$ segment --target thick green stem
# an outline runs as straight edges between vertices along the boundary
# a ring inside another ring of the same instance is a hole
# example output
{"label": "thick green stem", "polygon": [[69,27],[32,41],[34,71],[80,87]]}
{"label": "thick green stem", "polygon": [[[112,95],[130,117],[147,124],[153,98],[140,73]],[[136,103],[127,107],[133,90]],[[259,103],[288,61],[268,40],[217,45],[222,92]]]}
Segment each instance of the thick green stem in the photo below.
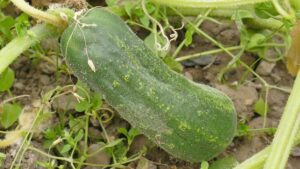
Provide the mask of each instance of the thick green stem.
{"label": "thick green stem", "polygon": [[39,24],[30,29],[27,34],[26,36],[16,38],[6,45],[5,47],[0,50],[0,74],[19,56],[22,52],[26,51],[29,47],[46,38],[58,36],[60,33],[53,27],[49,25],[45,24]]}
{"label": "thick green stem", "polygon": [[297,80],[295,80],[293,89],[287,103],[282,117],[274,138],[271,146],[271,150],[264,167],[266,169],[284,169],[288,158],[296,135],[299,130],[300,125],[300,98],[299,100],[300,92],[300,73],[299,71],[296,79]]}
{"label": "thick green stem", "polygon": [[[234,168],[235,169],[259,169],[263,168],[265,162],[271,150],[271,146],[268,146],[261,151],[250,158],[249,158],[245,161]],[[295,138],[293,146],[295,146],[299,144],[300,142],[300,131],[298,131],[296,138]]]}
{"label": "thick green stem", "polygon": [[[256,18],[249,18],[244,20],[245,24],[250,27],[256,28],[267,29],[279,31],[285,31],[283,28],[283,22],[280,21],[273,18],[263,19],[255,17]],[[248,10],[245,8],[230,8],[222,9],[218,8],[220,9],[213,9],[209,14],[210,17],[226,18],[230,18],[235,14],[238,9],[243,9]],[[202,8],[186,7],[180,7],[176,8],[175,6],[175,9],[185,16],[197,16],[202,13],[203,14],[205,13],[206,9]],[[127,14],[124,8],[125,7],[115,6],[113,7],[108,7],[107,9],[111,11],[120,16],[126,16]],[[167,13],[169,16],[176,15],[177,15],[173,10],[167,9]]]}
{"label": "thick green stem", "polygon": [[283,27],[284,23],[280,21],[273,18],[263,19],[256,17],[258,18],[251,18],[245,19],[243,20],[246,25],[250,28],[259,29],[257,28],[273,30],[278,31],[286,31],[285,27],[284,26]]}
{"label": "thick green stem", "polygon": [[264,163],[268,156],[270,152],[271,147],[269,146],[265,148],[261,151],[250,158],[249,158],[245,161],[234,168],[235,169],[261,169],[263,167]]}
{"label": "thick green stem", "polygon": [[281,0],[272,0],[273,5],[279,14],[284,17],[284,18],[289,20],[293,19],[293,15],[287,12],[280,3]]}
{"label": "thick green stem", "polygon": [[21,10],[31,16],[37,19],[39,19],[51,24],[60,27],[64,27],[62,26],[66,25],[66,21],[64,20],[60,17],[43,11],[37,9],[31,6],[26,2],[23,0],[11,0],[11,2]]}
{"label": "thick green stem", "polygon": [[270,0],[214,0],[210,1],[206,0],[149,0],[155,3],[169,6],[184,7],[203,8],[225,8],[230,7],[230,8],[243,5],[254,4],[259,3],[272,1]]}

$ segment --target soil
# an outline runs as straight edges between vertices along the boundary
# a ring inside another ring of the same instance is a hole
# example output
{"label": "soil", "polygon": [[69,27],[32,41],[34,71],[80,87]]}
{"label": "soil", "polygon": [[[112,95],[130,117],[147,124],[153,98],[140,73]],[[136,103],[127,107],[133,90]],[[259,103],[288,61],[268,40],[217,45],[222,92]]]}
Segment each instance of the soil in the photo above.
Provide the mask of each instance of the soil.
{"label": "soil", "polygon": [[[244,77],[245,68],[240,66],[225,73],[224,78],[225,83],[221,83],[217,78],[219,74],[227,65],[231,59],[227,54],[218,54],[214,58],[210,63],[203,61],[194,62],[185,67],[183,73],[186,77],[191,79],[196,82],[210,85],[226,93],[234,102],[240,122],[245,121],[251,129],[258,129],[263,128],[263,118],[254,112],[254,104],[265,92],[259,82],[254,79],[253,75],[249,73],[246,77]],[[73,84],[72,77],[63,73],[57,73],[57,67],[43,60],[33,60],[27,57],[22,56],[14,63],[12,67],[15,71],[16,77],[12,91],[13,95],[30,95],[30,98],[24,98],[20,99],[21,105],[34,106],[36,101],[41,99],[41,94],[58,86]],[[128,154],[133,154],[145,147],[148,149],[145,157],[136,162],[129,163],[127,168],[162,169],[193,169],[200,168],[198,164],[191,164],[174,158],[159,148],[154,145],[145,137],[141,135],[135,138]],[[241,162],[270,144],[273,137],[262,132],[260,133],[254,133],[250,136],[244,136],[235,138],[233,142],[224,153],[216,158],[231,155]],[[291,88],[293,83],[293,77],[288,74],[284,63],[280,61],[273,65],[262,61],[256,65],[256,71],[269,83],[281,87]],[[201,28],[210,35],[227,46],[230,46],[239,44],[239,33],[233,23],[226,21],[221,25],[207,21],[202,24]],[[268,100],[269,109],[266,126],[271,128],[277,126],[289,94],[273,89],[269,91]],[[207,40],[195,35],[193,43],[190,47],[183,49],[179,56],[209,50],[217,48]],[[128,123],[117,115],[110,123],[105,126],[109,137],[114,138],[120,137],[116,130],[121,127],[130,128]],[[21,169],[38,168],[35,164],[37,160],[44,161],[48,159],[32,151],[27,151],[21,163]],[[52,110],[72,111],[72,97],[67,96],[52,105]],[[18,146],[16,145],[0,151],[5,153],[7,157],[2,168],[9,168]],[[297,148],[289,160],[287,169],[300,169],[300,154]],[[58,48],[55,40],[48,40],[43,43],[47,51],[51,45],[51,52],[47,53],[47,57],[57,57],[57,53],[52,51]],[[89,130],[90,135],[97,137],[103,135],[99,125],[91,123]],[[256,61],[257,57],[246,52],[241,59],[250,66]],[[90,159],[90,162],[99,162],[108,163],[112,159],[100,153],[94,159]],[[41,1],[32,0],[32,4],[39,7],[47,7],[51,3],[60,1],[45,0]],[[39,148],[44,151],[40,143],[39,137],[34,137],[33,142],[34,146]],[[244,82],[237,86],[235,85],[242,77],[246,79]],[[97,149],[100,145],[94,143],[89,147]],[[0,95],[0,101],[9,97],[8,95]],[[174,43],[172,48],[176,48],[176,44]],[[100,0],[99,4],[104,4]],[[58,60],[62,60],[60,56]],[[51,121],[55,123],[55,119]]]}

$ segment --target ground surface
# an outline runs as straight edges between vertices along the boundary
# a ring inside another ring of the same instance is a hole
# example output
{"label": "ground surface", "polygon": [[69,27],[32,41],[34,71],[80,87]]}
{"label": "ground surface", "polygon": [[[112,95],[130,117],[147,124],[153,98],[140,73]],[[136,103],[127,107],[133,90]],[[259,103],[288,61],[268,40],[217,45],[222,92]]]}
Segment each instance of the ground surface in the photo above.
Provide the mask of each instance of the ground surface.
{"label": "ground surface", "polygon": [[[184,62],[185,67],[183,73],[187,77],[198,83],[204,83],[217,88],[226,93],[234,101],[240,122],[244,122],[252,129],[259,129],[263,128],[264,118],[254,112],[254,105],[260,96],[265,96],[261,84],[254,80],[251,74],[246,75],[246,83],[235,87],[233,84],[245,75],[245,69],[240,66],[225,73],[226,83],[221,84],[217,78],[220,71],[227,65],[231,58],[225,54],[219,54],[207,58],[201,59],[191,62]],[[20,99],[21,104],[29,107],[33,107],[42,94],[58,86],[64,86],[73,83],[74,78],[64,73],[58,74],[56,65],[52,65],[43,59],[35,62],[27,57],[22,56],[12,66],[16,74],[16,78],[12,90],[13,95],[30,95],[30,98],[26,98]],[[163,151],[152,144],[148,139],[143,136],[136,136],[130,148],[129,155],[139,151],[144,147],[148,147],[147,153],[145,154],[144,158],[128,164],[128,168],[158,169],[177,168],[188,169],[199,168],[199,164],[190,164],[173,158]],[[228,149],[217,158],[227,155],[231,155],[239,161],[243,161],[262,149],[270,143],[272,139],[270,135],[256,130],[247,135],[235,139]],[[277,86],[291,88],[293,83],[293,78],[288,74],[283,62],[271,63],[264,61],[256,63],[255,71],[265,79],[269,83]],[[206,32],[217,39],[224,44],[229,45],[237,45],[239,42],[239,34],[233,23],[225,22],[221,25],[210,22],[206,22],[200,27]],[[268,100],[269,109],[265,128],[273,128],[277,126],[283,109],[288,97],[287,93],[273,89],[269,91]],[[54,102],[51,108],[57,114],[49,122],[50,125],[58,122],[59,113],[65,112],[70,113],[74,113],[74,105],[76,101],[70,95],[66,95]],[[183,50],[179,55],[180,56],[216,48],[204,38],[196,37],[192,46]],[[108,136],[114,138],[122,137],[116,130],[121,127],[130,128],[129,124],[117,115],[107,124],[105,124]],[[37,160],[42,161],[48,158],[33,151],[27,151],[23,157],[21,165],[21,169],[40,168],[35,166]],[[18,147],[17,145],[1,150],[6,156],[3,168],[9,168]],[[300,169],[300,148],[296,148],[293,153],[289,161],[288,169]],[[56,58],[59,52],[56,46],[55,40],[48,40],[42,44],[46,48],[51,48],[52,53],[47,53],[47,57],[51,57]],[[92,163],[110,163],[111,158],[104,153],[98,153],[97,155],[87,160]],[[98,124],[91,123],[89,130],[89,134],[94,135],[103,135],[102,131]],[[255,62],[257,57],[251,54],[245,53],[241,59],[250,65]],[[32,144],[45,151],[42,147],[43,138],[37,135],[33,139]],[[48,0],[41,1],[32,1],[35,6],[43,7],[48,5],[53,2]],[[96,143],[90,143],[89,148],[91,151],[102,146]],[[9,95],[1,95],[0,100],[7,98]],[[176,48],[175,43],[172,48]]]}

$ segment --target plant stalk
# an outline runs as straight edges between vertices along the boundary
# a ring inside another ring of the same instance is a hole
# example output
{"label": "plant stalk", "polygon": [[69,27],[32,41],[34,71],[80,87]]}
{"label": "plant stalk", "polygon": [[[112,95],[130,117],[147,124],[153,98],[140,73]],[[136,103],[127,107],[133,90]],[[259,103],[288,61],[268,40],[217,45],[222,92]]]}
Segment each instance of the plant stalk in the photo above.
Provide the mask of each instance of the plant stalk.
{"label": "plant stalk", "polygon": [[62,26],[66,25],[66,21],[64,20],[60,17],[43,11],[37,9],[31,6],[26,2],[23,0],[11,0],[12,3],[21,10],[31,16],[37,19],[39,19],[56,26],[58,27],[62,27]]}
{"label": "plant stalk", "polygon": [[300,125],[300,98],[299,100],[300,92],[300,71],[299,71],[295,80],[292,91],[285,108],[277,130],[275,134],[275,136],[271,145],[271,149],[270,154],[267,159],[264,168],[267,169],[284,169],[290,153],[294,140],[295,136],[296,138],[297,131],[299,131]]}
{"label": "plant stalk", "polygon": [[[249,18],[244,20],[245,24],[250,27],[265,29],[267,29],[279,31],[285,31],[283,28],[284,23],[280,21],[273,18],[263,19],[256,17],[254,18]],[[225,18],[230,18],[235,15],[235,12],[239,9],[245,9],[243,8],[237,8],[231,7],[233,8],[219,8],[211,10],[211,11],[208,16],[212,17]],[[202,13],[202,14],[206,13],[204,8],[186,7],[173,7],[185,16],[197,16]],[[120,16],[126,16],[127,14],[124,7],[122,6],[113,6],[111,7],[107,7],[107,9],[116,14]],[[167,12],[168,16],[172,16],[177,15],[174,11],[167,8]]]}
{"label": "plant stalk", "polygon": [[[220,53],[224,51],[223,49],[213,49],[215,50],[206,51],[202,52],[189,55],[179,57],[175,59],[176,61],[180,62],[191,59],[197,58],[203,56],[211,55]],[[235,46],[231,47],[228,47],[227,50],[238,50],[242,48],[241,46]]]}
{"label": "plant stalk", "polygon": [[175,7],[173,6],[179,7],[183,7],[202,8],[226,8],[230,7],[230,8],[239,6],[244,5],[254,4],[259,3],[268,2],[272,0],[214,0],[210,1],[206,0],[149,0],[155,3],[165,5]]}
{"label": "plant stalk", "polygon": [[[271,146],[268,146],[261,151],[250,158],[249,158],[245,161],[234,168],[235,169],[259,169],[263,168],[265,162],[271,150]],[[298,131],[296,138],[295,138],[293,146],[295,146],[299,144],[300,142],[300,131]]]}
{"label": "plant stalk", "polygon": [[56,37],[60,34],[58,30],[50,25],[44,24],[39,24],[30,29],[26,35],[22,37],[18,37],[13,40],[0,50],[0,74],[18,57],[21,53],[25,51],[31,46],[39,42],[44,39],[52,37]]}

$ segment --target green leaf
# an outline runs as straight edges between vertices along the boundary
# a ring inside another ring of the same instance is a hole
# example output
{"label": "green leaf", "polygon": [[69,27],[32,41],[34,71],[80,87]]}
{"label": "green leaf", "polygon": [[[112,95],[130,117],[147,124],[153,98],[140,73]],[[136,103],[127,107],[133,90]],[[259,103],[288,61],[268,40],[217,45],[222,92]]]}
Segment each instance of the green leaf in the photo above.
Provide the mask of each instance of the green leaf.
{"label": "green leaf", "polygon": [[15,27],[17,34],[19,37],[22,36],[26,35],[28,28],[30,25],[29,18],[27,14],[23,13],[21,15],[16,18],[16,22]]}
{"label": "green leaf", "polygon": [[47,139],[55,139],[57,135],[57,134],[53,129],[49,128],[44,132],[44,137]]}
{"label": "green leaf", "polygon": [[[166,56],[167,52],[168,51],[159,51],[157,50],[157,46],[155,42],[155,34],[153,33],[149,34],[144,40],[144,41],[147,47],[153,51],[154,53],[158,53],[159,56],[163,58],[164,57]],[[164,45],[166,42],[167,41],[160,36],[156,36],[157,43]]]}
{"label": "green leaf", "polygon": [[[10,16],[3,16],[5,17],[0,20],[0,33],[2,33],[0,39],[4,42],[2,43],[9,41],[13,38],[13,34],[12,31],[11,31],[15,23],[15,20]],[[0,44],[2,46],[5,44]]]}
{"label": "green leaf", "polygon": [[253,16],[249,11],[245,10],[238,10],[238,12],[234,13],[236,14],[232,16],[232,20],[234,20],[238,29],[240,32],[240,39],[241,43],[240,41],[241,46],[243,46],[247,45],[250,38],[251,37],[249,32],[247,28],[244,24],[243,20],[246,19],[253,18]]}
{"label": "green leaf", "polygon": [[8,128],[14,124],[18,119],[22,111],[22,109],[20,105],[16,104],[10,104],[8,103],[3,105],[2,110],[2,112],[0,108],[0,121],[1,125],[5,128]]}
{"label": "green leaf", "polygon": [[7,155],[1,152],[0,153],[0,159],[4,159],[6,156]]}
{"label": "green leaf", "polygon": [[122,139],[118,139],[114,140],[110,142],[101,148],[108,148],[113,147],[119,144],[124,140]]}
{"label": "green leaf", "polygon": [[238,162],[235,158],[231,157],[226,157],[224,158],[216,160],[218,161],[213,162],[209,168],[210,169],[233,169],[237,164],[238,166]]}
{"label": "green leaf", "polygon": [[238,128],[236,136],[237,134],[237,136],[241,136],[250,135],[250,128],[245,122],[241,122],[238,124]]}
{"label": "green leaf", "polygon": [[300,1],[298,0],[290,0],[290,4],[293,6],[296,11],[299,11],[300,9]]}
{"label": "green leaf", "polygon": [[248,50],[258,48],[263,48],[261,47],[263,43],[264,43],[266,39],[265,35],[264,35],[260,33],[254,33],[256,34],[252,35],[248,44],[247,47]]}
{"label": "green leaf", "polygon": [[84,129],[85,125],[85,121],[84,118],[75,118],[71,116],[69,116],[69,125],[70,129],[74,132],[79,132],[80,129]]}
{"label": "green leaf", "polygon": [[50,99],[54,96],[57,91],[61,90],[61,87],[59,86],[55,87],[57,88],[52,89],[44,94],[43,94],[42,98],[42,102],[45,102],[43,103],[48,102],[49,102]]}
{"label": "green leaf", "polygon": [[232,17],[236,17],[233,19],[241,19],[239,20],[253,18],[254,17],[253,14],[254,13],[252,13],[248,10],[238,10],[235,16]]}
{"label": "green leaf", "polygon": [[63,136],[64,140],[66,140],[68,144],[73,145],[77,144],[76,143],[73,138],[70,132],[66,130],[64,130],[64,138]]}
{"label": "green leaf", "polygon": [[149,18],[145,15],[144,15],[140,17],[139,20],[143,26],[148,27],[149,27],[150,23],[150,22]]}
{"label": "green leaf", "polygon": [[15,75],[13,70],[9,68],[7,68],[0,76],[0,92],[1,92],[9,90],[12,86],[14,81]]}
{"label": "green leaf", "polygon": [[91,103],[91,109],[93,110],[97,110],[95,111],[99,110],[102,106],[102,102],[103,104],[102,99],[102,98],[100,94],[96,93],[95,92],[92,96],[91,101],[90,105]]}
{"label": "green leaf", "polygon": [[112,6],[117,5],[118,1],[119,0],[105,0],[105,1],[108,6]]}
{"label": "green leaf", "polygon": [[128,133],[127,129],[122,127],[123,128],[119,128],[117,129],[118,133],[122,134],[127,137],[128,137]]}
{"label": "green leaf", "polygon": [[65,145],[64,145],[60,151],[61,154],[64,154],[70,151],[72,147],[71,145],[67,144]]}
{"label": "green leaf", "polygon": [[268,105],[266,105],[265,101],[260,97],[256,102],[254,106],[254,111],[260,115],[263,116],[268,112]]}
{"label": "green leaf", "polygon": [[126,155],[128,151],[128,147],[126,146],[124,142],[120,141],[122,142],[119,142],[119,144],[115,145],[112,147],[108,149],[107,149],[110,153],[115,155],[117,160],[117,161],[122,162],[127,161],[127,159]]}
{"label": "green leaf", "polygon": [[0,9],[6,7],[10,1],[8,0],[0,0]]}
{"label": "green leaf", "polygon": [[128,135],[132,138],[133,138],[141,133],[135,128],[131,128],[129,132],[128,131]]}
{"label": "green leaf", "polygon": [[192,43],[193,39],[194,29],[192,25],[191,27],[190,23],[188,26],[187,24],[187,30],[185,34],[185,46],[188,46]]}
{"label": "green leaf", "polygon": [[76,90],[77,88],[76,92],[77,94],[83,98],[89,97],[87,95],[88,92],[89,94],[90,90],[88,86],[81,81],[79,79],[76,84]]}
{"label": "green leaf", "polygon": [[85,100],[81,101],[80,102],[76,104],[75,109],[77,112],[83,112],[89,110],[91,106],[89,102]]}
{"label": "green leaf", "polygon": [[132,3],[128,2],[126,3],[125,3],[124,7],[125,11],[130,18],[132,18],[132,10],[134,5]]}
{"label": "green leaf", "polygon": [[6,159],[6,154],[5,154],[1,152],[0,153],[0,167],[2,168],[4,160]]}
{"label": "green leaf", "polygon": [[81,129],[75,137],[74,140],[76,142],[80,141],[83,137],[84,135],[84,131],[82,130]]}
{"label": "green leaf", "polygon": [[201,161],[201,165],[200,169],[209,169],[209,163],[207,161],[203,161],[202,163]]}
{"label": "green leaf", "polygon": [[140,133],[137,129],[133,128],[132,127],[128,133],[128,138],[127,136],[128,141],[128,145],[132,145],[131,144],[133,140],[136,136],[140,135]]}
{"label": "green leaf", "polygon": [[[154,52],[155,52],[157,51],[155,41],[155,35],[156,34],[152,33],[148,35],[144,40],[146,46]],[[157,41],[161,42],[161,38],[158,38],[157,36]]]}
{"label": "green leaf", "polygon": [[183,71],[183,66],[172,57],[170,56],[165,56],[163,60],[165,63],[166,64],[173,70],[180,73]]}
{"label": "green leaf", "polygon": [[276,9],[274,7],[272,3],[273,2],[266,2],[268,3],[264,3],[256,4],[255,7],[255,11],[256,15],[260,17],[260,18],[264,18],[267,19],[273,16],[279,15],[278,14],[278,13]]}

